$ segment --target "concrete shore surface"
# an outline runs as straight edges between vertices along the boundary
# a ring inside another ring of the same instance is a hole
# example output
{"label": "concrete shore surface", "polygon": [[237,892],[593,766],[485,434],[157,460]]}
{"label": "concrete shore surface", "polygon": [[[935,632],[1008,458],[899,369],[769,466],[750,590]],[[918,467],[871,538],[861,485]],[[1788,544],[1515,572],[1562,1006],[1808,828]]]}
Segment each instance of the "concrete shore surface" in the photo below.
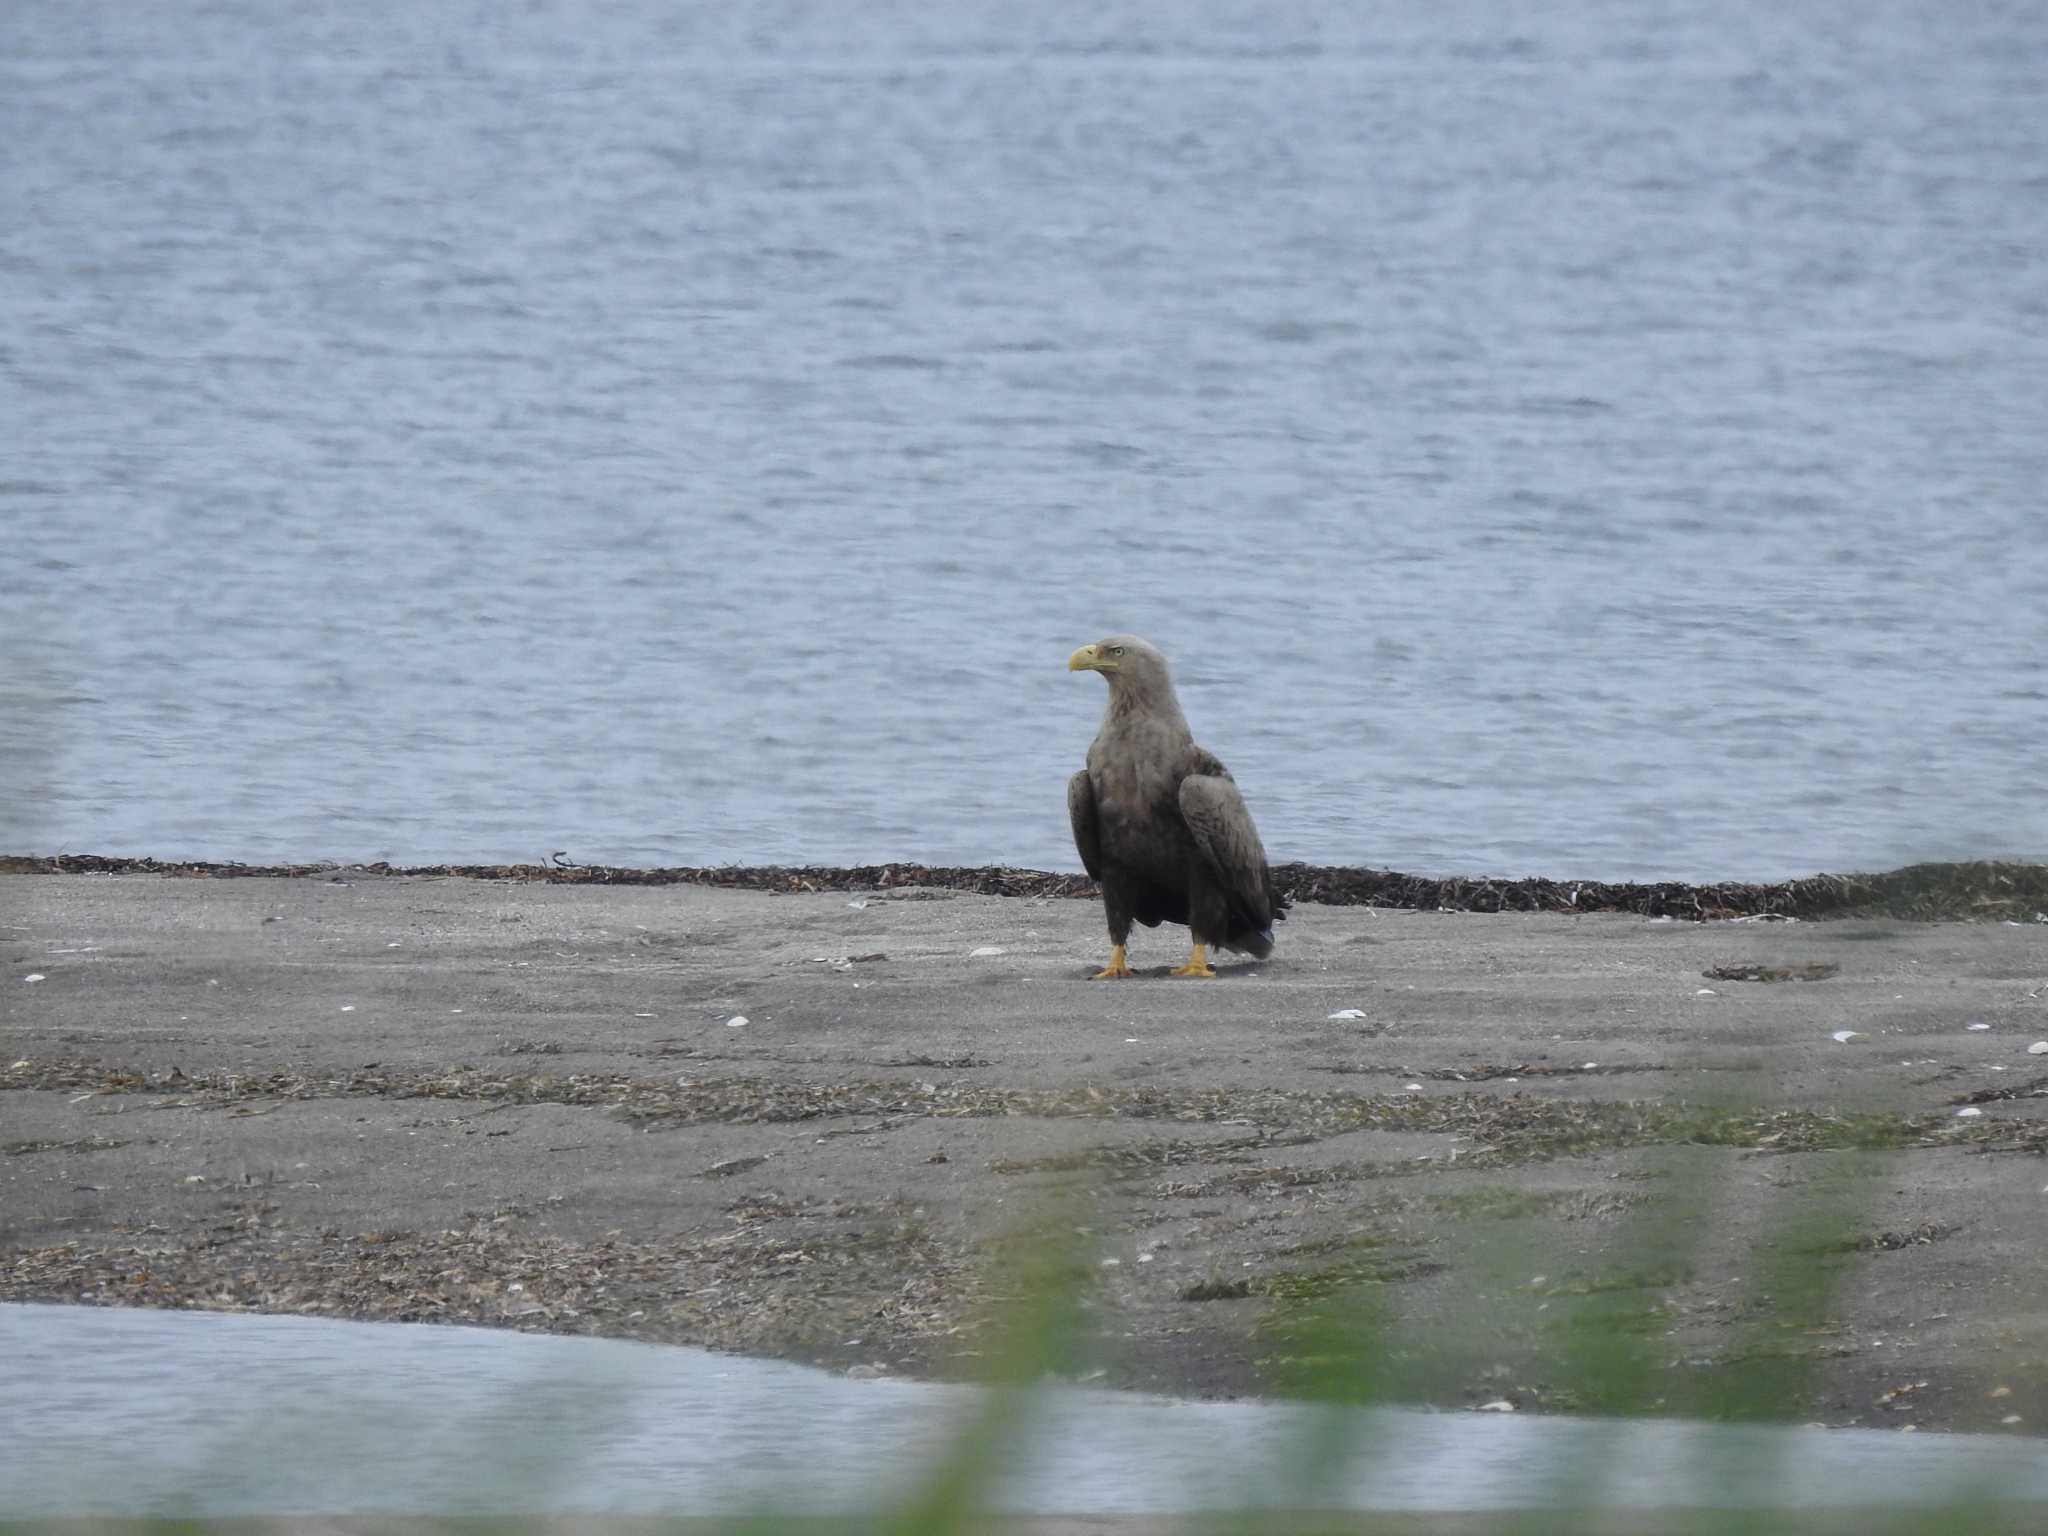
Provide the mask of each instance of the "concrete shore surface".
{"label": "concrete shore surface", "polygon": [[[1398,1324],[1377,1335],[1389,1391],[1411,1401],[1572,1411],[1601,1405],[1557,1360],[1560,1320],[1621,1301],[1676,1410],[1761,1360],[1794,1372],[1793,1416],[1822,1422],[2037,1432],[2048,1423],[2048,1116],[2048,924],[1742,923],[1296,907],[1269,962],[1226,964],[1214,982],[1170,978],[1185,932],[1138,933],[1130,981],[1091,982],[1107,946],[1096,903],[913,890],[795,894],[401,878],[347,871],[295,880],[69,875],[0,876],[0,1298],[287,1310],[610,1333],[803,1358],[874,1372],[974,1376],[1015,1255],[1055,1234],[1085,1278],[1083,1366],[1113,1383],[1200,1394],[1291,1389],[1308,1334],[1363,1296]],[[1809,1250],[1826,1258],[1825,1298],[1789,1298],[1786,1263]]]}

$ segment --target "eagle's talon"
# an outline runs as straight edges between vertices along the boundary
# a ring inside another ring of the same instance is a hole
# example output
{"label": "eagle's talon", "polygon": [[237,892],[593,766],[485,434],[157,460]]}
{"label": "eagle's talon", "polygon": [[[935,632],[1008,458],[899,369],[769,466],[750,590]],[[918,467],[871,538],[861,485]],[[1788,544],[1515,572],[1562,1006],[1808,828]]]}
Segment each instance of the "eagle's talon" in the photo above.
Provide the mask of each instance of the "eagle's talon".
{"label": "eagle's talon", "polygon": [[1207,963],[1204,944],[1193,944],[1189,960],[1181,967],[1172,969],[1168,974],[1175,976],[1207,978],[1214,978],[1216,973]]}
{"label": "eagle's talon", "polygon": [[1126,961],[1125,945],[1113,945],[1109,961],[1105,968],[1093,974],[1092,979],[1111,979],[1129,977],[1133,974]]}

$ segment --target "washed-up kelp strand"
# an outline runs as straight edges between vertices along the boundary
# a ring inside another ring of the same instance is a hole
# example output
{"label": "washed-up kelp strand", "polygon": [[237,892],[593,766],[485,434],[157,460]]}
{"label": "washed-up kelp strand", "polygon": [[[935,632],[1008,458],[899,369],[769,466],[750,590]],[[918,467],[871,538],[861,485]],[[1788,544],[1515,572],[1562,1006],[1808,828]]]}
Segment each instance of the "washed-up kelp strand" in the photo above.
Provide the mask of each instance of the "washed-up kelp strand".
{"label": "washed-up kelp strand", "polygon": [[[1620,912],[1698,920],[1745,917],[2048,921],[2048,863],[1975,861],[1919,864],[1883,873],[1824,874],[1779,883],[1619,883],[1546,879],[1438,878],[1365,868],[1294,863],[1274,866],[1276,884],[1292,901],[1328,905],[1481,912]],[[769,892],[881,892],[935,889],[1014,897],[1093,898],[1098,888],[1084,875],[997,866],[966,867],[895,863],[858,866],[634,868],[565,864],[395,866],[381,862],[363,865],[305,864],[268,866],[77,855],[0,858],[0,873],[149,873],[190,878],[411,876],[608,885],[690,885]]]}
{"label": "washed-up kelp strand", "polygon": [[1353,868],[1285,865],[1274,871],[1283,888],[1296,902],[1484,912],[1621,912],[1702,920],[1764,916],[1795,918],[1884,917],[1924,920],[2033,920],[2048,908],[2048,864],[1979,861],[1922,864],[1882,873],[1825,874],[1779,883],[1618,883],[1561,881],[1534,877],[1512,880],[1425,877]]}
{"label": "washed-up kelp strand", "polygon": [[512,1207],[442,1232],[298,1230],[279,1219],[276,1207],[251,1199],[193,1238],[163,1233],[0,1253],[0,1300],[322,1315],[371,1320],[480,1323],[518,1329],[687,1343],[843,1366],[880,1356],[922,1371],[942,1370],[987,1300],[981,1269],[941,1245],[916,1209],[892,1202],[734,1202],[728,1230],[632,1240],[614,1232],[587,1243],[530,1229]]}
{"label": "washed-up kelp strand", "polygon": [[1371,1131],[1457,1135],[1472,1142],[1467,1157],[1490,1150],[1519,1162],[1651,1144],[1723,1145],[1781,1152],[1967,1144],[2002,1147],[2048,1126],[1988,1118],[1960,1127],[1950,1115],[1854,1114],[1803,1108],[1732,1109],[1650,1101],[1558,1100],[1523,1094],[1364,1095],[1265,1088],[1168,1090],[1090,1085],[1044,1090],[1009,1089],[955,1081],[855,1080],[800,1085],[748,1077],[684,1080],[600,1073],[559,1076],[488,1071],[465,1067],[186,1072],[115,1067],[80,1059],[27,1059],[0,1068],[0,1091],[56,1091],[76,1095],[155,1097],[159,1105],[230,1111],[265,1102],[345,1098],[424,1099],[601,1109],[642,1124],[787,1123],[856,1117],[943,1119],[1006,1117],[1253,1125],[1267,1142]]}
{"label": "washed-up kelp strand", "polygon": [[1095,897],[1097,886],[1087,876],[997,866],[963,867],[898,863],[858,866],[737,866],[646,868],[570,864],[420,865],[310,863],[272,865],[60,854],[54,857],[0,856],[0,874],[49,873],[140,873],[189,878],[350,878],[367,875],[479,879],[584,885],[691,885],[775,893],[868,892],[921,888],[1018,897]]}

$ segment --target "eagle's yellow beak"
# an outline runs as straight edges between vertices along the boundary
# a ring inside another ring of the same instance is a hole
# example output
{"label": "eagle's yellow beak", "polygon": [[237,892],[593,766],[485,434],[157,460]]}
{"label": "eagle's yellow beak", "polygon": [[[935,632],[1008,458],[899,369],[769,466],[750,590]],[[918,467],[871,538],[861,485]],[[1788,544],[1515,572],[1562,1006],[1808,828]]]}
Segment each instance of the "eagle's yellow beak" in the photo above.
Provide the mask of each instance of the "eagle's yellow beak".
{"label": "eagle's yellow beak", "polygon": [[1102,658],[1099,644],[1087,644],[1075,650],[1068,659],[1067,667],[1068,671],[1091,670],[1098,670]]}

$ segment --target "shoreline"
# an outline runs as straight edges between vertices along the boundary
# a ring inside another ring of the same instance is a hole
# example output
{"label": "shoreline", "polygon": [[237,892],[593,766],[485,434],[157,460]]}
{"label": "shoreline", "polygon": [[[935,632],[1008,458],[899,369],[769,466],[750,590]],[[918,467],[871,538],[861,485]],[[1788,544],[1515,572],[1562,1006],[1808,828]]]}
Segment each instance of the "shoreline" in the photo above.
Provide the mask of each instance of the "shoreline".
{"label": "shoreline", "polygon": [[[1601,1412],[1600,1400],[1558,1363],[1559,1321],[1616,1314],[1654,1359],[1659,1411],[1684,1412],[1763,1364],[1797,1375],[1799,1420],[2034,1433],[2048,1425],[2048,1295],[2036,1244],[2047,1124],[2048,925],[2024,922],[1681,922],[1626,913],[1458,913],[1302,903],[1271,962],[1226,965],[1214,983],[1167,979],[1179,935],[1140,933],[1130,982],[1088,981],[1105,940],[1094,903],[1003,899],[931,884],[872,884],[865,894],[320,870],[321,878],[8,875],[0,1045],[0,1299],[264,1310],[619,1335],[929,1378],[980,1373],[1022,1252],[1074,1248],[1087,1355],[1108,1384],[1192,1395],[1293,1395],[1328,1309],[1370,1295],[1399,1317],[1385,1369],[1399,1401]],[[1830,1299],[1812,1316],[1787,1314],[1773,1266],[1814,1244],[1790,1216],[1826,1209]],[[1665,1263],[1645,1256],[1676,1223],[1686,1241]]]}
{"label": "shoreline", "polygon": [[[2048,921],[2048,861],[2006,860],[1924,862],[1882,872],[1822,873],[1781,882],[1607,882],[1540,877],[1424,876],[1362,866],[1328,866],[1293,862],[1272,865],[1276,884],[1289,901],[1418,911],[1615,913],[1706,921],[1748,917],[1819,919],[1884,917],[1912,921]],[[319,863],[261,866],[228,861],[160,861],[147,856],[0,855],[0,874],[150,874],[182,878],[306,879],[349,873],[414,878],[449,878],[584,886],[687,886],[786,893],[887,891],[911,886],[1011,898],[1093,899],[1100,893],[1086,874],[1001,866],[932,866],[908,861],[852,866],[684,866],[661,868],[599,865]]]}

